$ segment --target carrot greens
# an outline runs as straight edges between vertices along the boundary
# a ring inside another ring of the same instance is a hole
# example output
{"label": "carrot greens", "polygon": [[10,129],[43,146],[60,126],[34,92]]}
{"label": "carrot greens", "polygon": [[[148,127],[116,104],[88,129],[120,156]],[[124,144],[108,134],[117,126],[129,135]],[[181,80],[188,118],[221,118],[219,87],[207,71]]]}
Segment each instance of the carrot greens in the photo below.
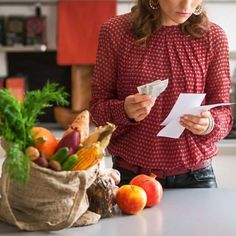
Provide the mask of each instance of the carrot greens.
{"label": "carrot greens", "polygon": [[0,89],[0,136],[4,141],[7,145],[6,152],[6,166],[9,177],[13,180],[24,183],[27,183],[29,175],[30,167],[30,161],[28,157],[24,154],[26,148],[34,143],[31,129],[37,124],[37,120],[39,115],[44,113],[43,109],[50,107],[55,103],[58,105],[66,105],[69,103],[66,99],[68,95],[64,90],[64,88],[60,87],[57,83],[53,83],[47,82],[45,86],[40,90],[35,90],[26,92],[24,101],[22,102],[18,101],[10,92],[9,90],[5,89]]}

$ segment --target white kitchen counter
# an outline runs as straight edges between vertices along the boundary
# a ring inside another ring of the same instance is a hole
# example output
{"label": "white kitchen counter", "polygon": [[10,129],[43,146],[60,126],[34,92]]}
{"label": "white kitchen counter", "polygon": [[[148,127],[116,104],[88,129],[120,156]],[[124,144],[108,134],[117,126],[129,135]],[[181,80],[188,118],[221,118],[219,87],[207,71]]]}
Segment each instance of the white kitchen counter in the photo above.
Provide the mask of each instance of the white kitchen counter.
{"label": "white kitchen counter", "polygon": [[[119,213],[115,216],[101,220],[95,225],[74,228],[53,232],[52,235],[57,236],[124,236],[128,235],[133,236],[236,236],[235,218],[236,206],[235,202],[236,196],[236,189],[192,189],[182,190],[168,190],[164,191],[163,199],[158,207],[143,210],[140,214],[132,216],[123,215]],[[20,231],[16,228],[0,222],[0,235],[16,236],[17,235],[38,236],[49,235],[48,233],[42,232],[32,232],[28,233]]]}

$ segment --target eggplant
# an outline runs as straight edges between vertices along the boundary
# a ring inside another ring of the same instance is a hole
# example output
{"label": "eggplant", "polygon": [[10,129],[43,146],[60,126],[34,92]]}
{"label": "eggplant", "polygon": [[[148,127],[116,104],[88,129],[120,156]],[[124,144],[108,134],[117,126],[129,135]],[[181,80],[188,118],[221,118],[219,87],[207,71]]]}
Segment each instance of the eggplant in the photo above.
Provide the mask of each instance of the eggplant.
{"label": "eggplant", "polygon": [[69,149],[69,154],[71,155],[77,152],[77,151],[80,146],[80,141],[81,137],[80,136],[80,132],[76,130],[72,130],[71,132],[66,135],[62,137],[57,146],[56,150],[57,150],[63,147],[68,147]]}

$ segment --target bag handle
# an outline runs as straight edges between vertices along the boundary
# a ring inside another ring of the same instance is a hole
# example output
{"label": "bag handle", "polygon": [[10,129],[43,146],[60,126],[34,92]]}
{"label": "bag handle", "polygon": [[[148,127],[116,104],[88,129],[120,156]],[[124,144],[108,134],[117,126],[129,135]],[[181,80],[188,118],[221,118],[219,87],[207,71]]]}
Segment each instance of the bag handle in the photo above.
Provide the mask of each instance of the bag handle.
{"label": "bag handle", "polygon": [[[8,196],[9,188],[9,178],[7,173],[5,172],[2,176],[2,198],[1,200],[5,206],[5,210],[8,216],[9,216],[7,220],[7,221],[11,222],[15,225],[20,229],[22,230],[33,231],[40,231],[38,230],[48,231],[59,230],[70,227],[79,219],[75,219],[77,213],[79,209],[81,200],[85,197],[86,192],[85,188],[79,188],[75,196],[74,202],[72,206],[69,214],[66,220],[63,221],[59,223],[52,224],[51,222],[35,223],[30,223],[17,220],[9,202]],[[83,171],[79,174],[80,182],[80,186],[85,186],[86,182],[86,175]],[[88,207],[86,208],[85,208],[81,215],[86,211]],[[83,190],[83,192],[80,191]]]}

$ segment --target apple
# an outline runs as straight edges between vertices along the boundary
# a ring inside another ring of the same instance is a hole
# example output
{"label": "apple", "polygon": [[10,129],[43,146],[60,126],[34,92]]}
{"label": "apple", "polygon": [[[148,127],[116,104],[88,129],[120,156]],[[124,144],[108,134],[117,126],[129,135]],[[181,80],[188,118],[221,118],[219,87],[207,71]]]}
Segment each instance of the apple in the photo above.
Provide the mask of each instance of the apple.
{"label": "apple", "polygon": [[157,205],[158,205],[162,198],[163,194],[163,189],[160,183],[155,178],[156,176],[152,174],[151,176],[145,175],[146,174],[142,174],[135,176],[130,182],[130,184],[139,186],[140,187],[145,191],[147,196],[147,200],[146,207],[151,207]]}
{"label": "apple", "polygon": [[116,202],[119,207],[122,211],[123,213],[130,214],[136,214],[140,212],[144,209],[145,206],[147,201],[147,197],[145,192],[141,187],[134,185],[122,185],[118,190],[116,196]]}

